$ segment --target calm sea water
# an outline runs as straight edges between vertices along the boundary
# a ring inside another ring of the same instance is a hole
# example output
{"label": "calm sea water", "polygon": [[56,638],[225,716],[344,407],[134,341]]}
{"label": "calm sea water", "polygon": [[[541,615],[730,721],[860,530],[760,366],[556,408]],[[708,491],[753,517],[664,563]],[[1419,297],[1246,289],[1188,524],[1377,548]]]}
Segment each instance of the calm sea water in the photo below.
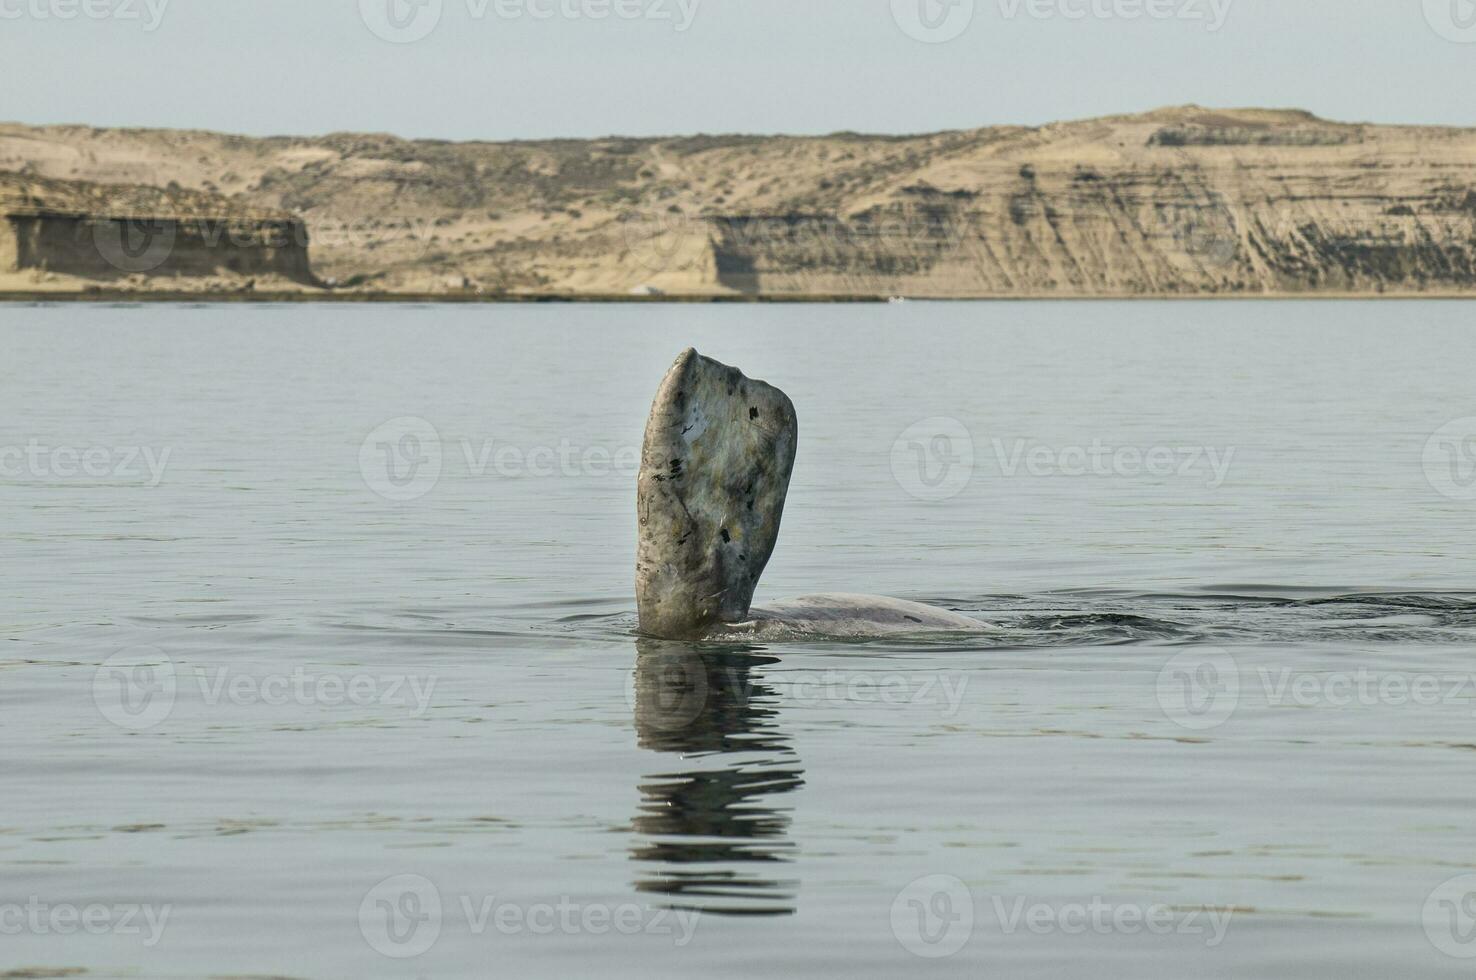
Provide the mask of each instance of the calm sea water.
{"label": "calm sea water", "polygon": [[[85,970],[99,977],[751,977],[1468,977],[1476,942],[1476,624],[1476,407],[1471,306],[1449,303],[1038,303],[880,306],[200,307],[0,307],[0,738],[0,971]],[[801,451],[780,544],[759,599],[826,590],[896,594],[969,612],[992,626],[976,638],[681,645],[633,637],[634,458],[655,384],[687,344],[787,389],[801,413]]]}

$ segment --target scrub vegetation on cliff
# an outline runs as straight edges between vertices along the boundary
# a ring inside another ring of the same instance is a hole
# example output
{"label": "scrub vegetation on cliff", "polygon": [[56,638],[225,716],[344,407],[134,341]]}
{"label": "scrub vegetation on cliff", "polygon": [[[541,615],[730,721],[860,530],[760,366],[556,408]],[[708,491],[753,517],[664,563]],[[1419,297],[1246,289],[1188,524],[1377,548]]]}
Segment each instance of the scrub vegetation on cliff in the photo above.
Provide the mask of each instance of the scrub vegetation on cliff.
{"label": "scrub vegetation on cliff", "polygon": [[373,134],[254,138],[198,132],[0,125],[0,170],[59,180],[148,186],[173,195],[206,194],[249,208],[295,213],[308,229],[314,272],[337,291],[471,294],[879,297],[1131,296],[1476,293],[1476,130],[1341,124],[1293,110],[1209,110],[1189,105],[1145,114],[1027,127],[1001,127],[913,136],[703,136],[492,143],[413,141]]}

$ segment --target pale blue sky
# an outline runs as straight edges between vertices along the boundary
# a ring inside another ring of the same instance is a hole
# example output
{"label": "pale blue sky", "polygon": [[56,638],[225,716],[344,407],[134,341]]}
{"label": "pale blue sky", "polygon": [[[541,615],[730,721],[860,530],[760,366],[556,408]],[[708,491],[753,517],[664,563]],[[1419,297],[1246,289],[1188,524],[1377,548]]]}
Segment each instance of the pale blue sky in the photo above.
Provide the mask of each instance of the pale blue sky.
{"label": "pale blue sky", "polygon": [[[1295,106],[1343,120],[1476,125],[1476,0],[971,0],[902,0],[0,0],[0,120],[204,128],[253,134],[382,131],[417,137],[493,139],[712,132],[916,132],[1002,123],[1032,124],[1177,104]],[[385,29],[385,4],[392,3],[410,32],[435,24],[426,37],[402,45],[380,39],[365,18]],[[918,39],[911,34],[956,37],[937,44]]]}

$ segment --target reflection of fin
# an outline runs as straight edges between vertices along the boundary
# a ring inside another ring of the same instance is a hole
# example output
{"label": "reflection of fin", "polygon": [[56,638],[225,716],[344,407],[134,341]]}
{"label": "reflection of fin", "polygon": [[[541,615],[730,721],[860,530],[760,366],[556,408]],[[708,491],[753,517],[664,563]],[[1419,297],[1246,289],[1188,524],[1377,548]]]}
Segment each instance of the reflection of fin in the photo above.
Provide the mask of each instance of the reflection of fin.
{"label": "reflection of fin", "polygon": [[735,645],[668,643],[642,639],[637,641],[634,691],[635,722],[642,748],[670,754],[678,772],[666,767],[637,784],[643,801],[632,825],[640,837],[630,856],[641,865],[639,891],[661,896],[663,906],[722,915],[768,916],[794,914],[799,882],[783,876],[782,867],[792,861],[791,817],[783,799],[803,785],[803,774],[787,733],[779,727],[778,698],[756,669],[778,662]]}
{"label": "reflection of fin", "polygon": [[636,583],[641,632],[671,639],[698,638],[719,624],[746,620],[755,587],[774,550],[795,458],[798,436],[795,408],[782,391],[688,349],[679,357],[660,385],[647,425],[638,488],[639,539]]}

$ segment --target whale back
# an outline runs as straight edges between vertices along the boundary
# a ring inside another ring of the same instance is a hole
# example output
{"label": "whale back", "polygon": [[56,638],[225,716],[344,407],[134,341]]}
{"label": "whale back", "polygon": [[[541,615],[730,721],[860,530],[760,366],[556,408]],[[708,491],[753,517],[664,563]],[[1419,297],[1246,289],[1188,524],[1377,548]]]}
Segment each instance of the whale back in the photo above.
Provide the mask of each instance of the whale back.
{"label": "whale back", "polygon": [[661,639],[700,638],[718,624],[743,622],[748,616],[754,590],[775,548],[797,450],[798,428],[794,405],[782,391],[689,349],[681,354],[660,385],[647,423],[638,486],[638,543],[636,589],[641,632]]}
{"label": "whale back", "polygon": [[991,629],[983,621],[939,607],[888,597],[831,593],[778,601],[751,609],[750,621],[732,628],[729,635],[746,635],[759,639],[776,639],[792,637],[871,638],[898,634],[913,635],[977,633]]}

